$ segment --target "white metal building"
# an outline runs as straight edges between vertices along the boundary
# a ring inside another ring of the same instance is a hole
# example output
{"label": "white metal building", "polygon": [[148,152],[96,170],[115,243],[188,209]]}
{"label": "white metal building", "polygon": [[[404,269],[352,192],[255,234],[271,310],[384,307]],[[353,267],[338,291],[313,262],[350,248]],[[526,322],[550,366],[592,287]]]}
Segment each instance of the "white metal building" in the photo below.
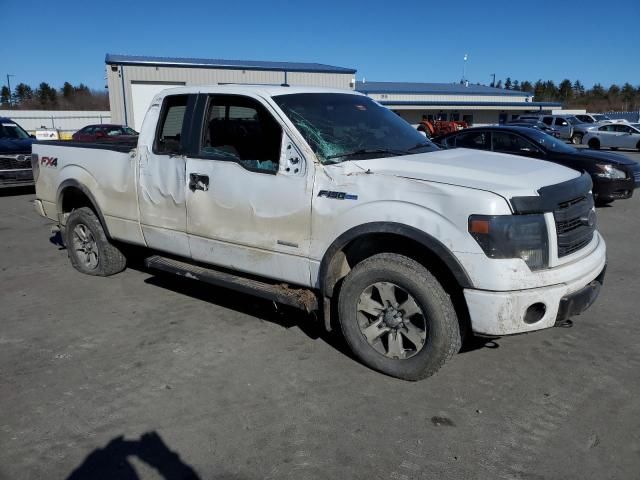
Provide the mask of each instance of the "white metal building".
{"label": "white metal building", "polygon": [[146,111],[153,97],[160,91],[173,86],[226,84],[231,83],[280,85],[282,84],[353,89],[355,69],[312,63],[302,63],[209,59],[149,57],[106,54],[105,60],[112,122],[126,124],[139,131]]}
{"label": "white metal building", "polygon": [[550,102],[534,102],[532,94],[526,92],[494,88],[482,85],[451,83],[361,82],[357,82],[356,90],[366,94],[396,112],[411,124],[416,124],[420,122],[422,115],[427,115],[430,120],[449,120],[464,121],[471,125],[494,124],[510,121],[520,115],[533,112],[538,113],[548,110],[561,108],[561,104]]}

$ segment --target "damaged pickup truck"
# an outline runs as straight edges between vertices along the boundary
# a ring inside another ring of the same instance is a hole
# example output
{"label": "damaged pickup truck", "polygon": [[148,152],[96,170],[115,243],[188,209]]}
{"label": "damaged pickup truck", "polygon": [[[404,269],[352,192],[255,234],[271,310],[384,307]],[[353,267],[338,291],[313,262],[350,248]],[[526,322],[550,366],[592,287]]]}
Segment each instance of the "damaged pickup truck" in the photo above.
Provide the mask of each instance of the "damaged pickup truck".
{"label": "damaged pickup truck", "polygon": [[401,379],[416,380],[432,375],[459,350],[464,332],[496,337],[553,327],[588,308],[598,295],[606,267],[605,243],[597,230],[589,176],[552,163],[475,150],[439,150],[403,120],[365,95],[349,91],[305,87],[230,86],[182,87],[163,91],[152,100],[136,145],[53,142],[34,144],[32,160],[36,179],[36,211],[59,223],[73,267],[89,275],[112,275],[125,269],[128,245],[146,246],[148,267],[247,292],[310,310],[322,310],[327,329],[336,321],[357,358],[370,367]]}

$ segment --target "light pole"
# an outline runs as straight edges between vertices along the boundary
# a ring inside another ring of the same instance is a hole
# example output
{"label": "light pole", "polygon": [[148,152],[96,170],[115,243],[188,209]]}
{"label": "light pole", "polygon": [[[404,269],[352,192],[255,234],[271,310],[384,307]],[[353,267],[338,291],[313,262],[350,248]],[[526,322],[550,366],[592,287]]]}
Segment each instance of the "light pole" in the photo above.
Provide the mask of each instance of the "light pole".
{"label": "light pole", "polygon": [[7,84],[9,92],[8,100],[9,104],[9,108],[11,108],[12,104],[11,99],[11,90],[10,81],[10,77],[14,77],[16,76],[12,74],[8,74],[6,75],[7,79]]}
{"label": "light pole", "polygon": [[496,74],[494,72],[492,75],[491,73],[492,79],[491,87],[495,87],[495,78]]}
{"label": "light pole", "polygon": [[466,80],[466,63],[468,59],[468,55],[469,54],[465,53],[463,59],[463,65],[462,80],[462,81],[460,82],[464,84]]}

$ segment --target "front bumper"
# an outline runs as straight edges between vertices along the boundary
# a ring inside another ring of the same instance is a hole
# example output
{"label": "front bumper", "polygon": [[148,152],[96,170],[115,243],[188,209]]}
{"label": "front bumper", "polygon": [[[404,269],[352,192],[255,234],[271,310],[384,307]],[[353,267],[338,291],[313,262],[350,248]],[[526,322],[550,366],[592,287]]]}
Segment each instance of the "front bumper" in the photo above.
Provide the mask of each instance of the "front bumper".
{"label": "front bumper", "polygon": [[634,178],[616,179],[609,179],[596,177],[592,177],[594,181],[594,185],[593,192],[596,199],[606,201],[631,198],[633,194],[634,189],[640,187],[640,181],[634,181]]}
{"label": "front bumper", "polygon": [[26,169],[8,169],[0,170],[0,188],[17,187],[15,186],[33,185],[34,181],[33,172],[31,168]]}
{"label": "front bumper", "polygon": [[[606,266],[606,247],[602,240],[597,249],[588,256],[578,260],[570,268],[574,269],[579,265],[584,266],[584,270],[573,279],[559,284],[522,290],[496,291],[465,289],[464,294],[470,316],[472,329],[476,334],[498,336],[528,332],[552,327],[558,322],[566,321],[570,316],[579,314],[592,304],[599,292]],[[526,314],[531,307],[545,313],[533,321]],[[566,269],[568,266],[559,266],[558,269]]]}

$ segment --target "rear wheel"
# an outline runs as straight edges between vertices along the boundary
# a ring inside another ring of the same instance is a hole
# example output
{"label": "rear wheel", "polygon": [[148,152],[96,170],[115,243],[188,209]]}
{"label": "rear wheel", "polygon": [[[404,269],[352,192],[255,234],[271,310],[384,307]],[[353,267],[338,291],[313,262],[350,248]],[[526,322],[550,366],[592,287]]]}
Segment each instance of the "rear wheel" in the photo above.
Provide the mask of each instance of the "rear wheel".
{"label": "rear wheel", "polygon": [[426,268],[410,258],[395,254],[385,253],[372,256],[356,265],[346,277],[340,291],[339,302],[339,316],[342,332],[353,353],[367,366],[392,376],[407,380],[418,380],[432,375],[461,348],[461,338],[458,320],[450,298],[438,281]]}
{"label": "rear wheel", "polygon": [[595,150],[600,149],[600,141],[597,139],[594,138],[590,139],[588,143],[588,147]]}
{"label": "rear wheel", "polygon": [[64,231],[64,238],[70,260],[73,266],[79,271],[86,274],[100,276],[108,276],[122,271],[126,265],[126,259],[120,250],[109,241],[99,220],[93,211],[86,206],[72,211],[67,220]]}
{"label": "rear wheel", "polygon": [[577,133],[572,136],[571,141],[573,144],[578,145],[582,143],[583,134]]}
{"label": "rear wheel", "polygon": [[639,141],[636,146],[636,148],[639,152],[640,150],[640,141]]}

